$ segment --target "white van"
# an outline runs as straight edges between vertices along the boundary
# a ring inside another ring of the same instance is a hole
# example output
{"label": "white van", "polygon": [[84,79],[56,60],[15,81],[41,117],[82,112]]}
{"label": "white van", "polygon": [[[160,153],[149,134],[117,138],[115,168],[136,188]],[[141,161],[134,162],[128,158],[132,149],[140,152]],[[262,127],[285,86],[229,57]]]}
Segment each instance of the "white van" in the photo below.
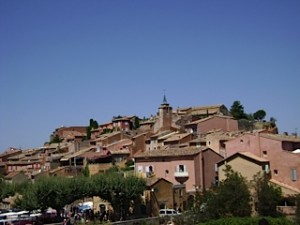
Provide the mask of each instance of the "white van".
{"label": "white van", "polygon": [[159,210],[159,214],[162,218],[162,216],[170,216],[179,215],[181,214],[174,209],[161,209]]}

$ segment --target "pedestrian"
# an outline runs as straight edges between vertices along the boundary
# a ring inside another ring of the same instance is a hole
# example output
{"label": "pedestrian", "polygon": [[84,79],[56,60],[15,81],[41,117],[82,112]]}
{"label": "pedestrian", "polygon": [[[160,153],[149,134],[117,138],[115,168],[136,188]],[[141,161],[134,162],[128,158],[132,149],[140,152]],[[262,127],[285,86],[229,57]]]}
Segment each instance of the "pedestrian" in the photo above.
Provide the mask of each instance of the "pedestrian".
{"label": "pedestrian", "polygon": [[70,225],[74,225],[76,220],[75,215],[76,214],[72,213],[69,219],[69,223]]}

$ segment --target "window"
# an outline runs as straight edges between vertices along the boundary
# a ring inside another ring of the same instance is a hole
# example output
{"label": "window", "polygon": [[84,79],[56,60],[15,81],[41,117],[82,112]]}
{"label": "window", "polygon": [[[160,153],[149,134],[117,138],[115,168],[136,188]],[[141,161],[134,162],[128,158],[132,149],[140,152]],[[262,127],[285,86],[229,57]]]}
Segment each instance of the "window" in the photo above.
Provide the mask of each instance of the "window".
{"label": "window", "polygon": [[297,181],[297,170],[294,168],[292,168],[291,171],[291,180],[293,181]]}
{"label": "window", "polygon": [[269,174],[270,170],[269,165],[267,164],[264,165],[264,170],[266,174]]}
{"label": "window", "polygon": [[263,157],[267,157],[267,151],[263,151],[262,154],[263,152]]}
{"label": "window", "polygon": [[184,165],[177,165],[176,168],[176,172],[185,172],[186,170],[186,166]]}
{"label": "window", "polygon": [[179,189],[179,196],[182,197],[183,197],[183,190],[181,189]]}
{"label": "window", "polygon": [[278,175],[278,170],[276,169],[274,169],[274,174],[277,175]]}
{"label": "window", "polygon": [[146,169],[146,176],[149,177],[153,176],[154,175],[153,166],[149,165],[151,166],[147,166]]}
{"label": "window", "polygon": [[142,173],[143,171],[143,166],[138,166],[138,173]]}

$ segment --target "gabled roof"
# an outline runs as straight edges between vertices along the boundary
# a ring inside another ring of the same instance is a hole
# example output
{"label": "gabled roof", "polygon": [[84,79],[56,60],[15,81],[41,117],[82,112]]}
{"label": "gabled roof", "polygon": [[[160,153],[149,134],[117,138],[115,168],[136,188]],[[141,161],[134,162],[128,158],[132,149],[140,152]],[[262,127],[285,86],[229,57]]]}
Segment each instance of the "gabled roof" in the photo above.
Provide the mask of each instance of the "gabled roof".
{"label": "gabled roof", "polygon": [[134,139],[141,136],[146,135],[151,135],[151,132],[150,131],[146,131],[146,132],[139,133],[133,136],[132,139]]}
{"label": "gabled roof", "polygon": [[290,136],[286,135],[276,134],[262,133],[258,134],[262,137],[267,138],[274,140],[282,141],[291,142],[300,142],[300,137],[291,135]]}
{"label": "gabled roof", "polygon": [[121,131],[115,131],[115,132],[103,134],[102,134],[97,138],[93,140],[95,141],[99,141],[104,140],[108,138],[121,133]]}
{"label": "gabled roof", "polygon": [[177,133],[175,134],[174,134],[165,140],[165,142],[179,141],[180,140],[186,137],[191,135],[191,133]]}
{"label": "gabled roof", "polygon": [[215,115],[211,116],[197,120],[189,123],[185,124],[185,126],[192,125],[196,125],[205,121],[210,120],[217,117],[220,118],[227,119],[231,119],[235,120],[234,118],[230,116],[218,115]]}
{"label": "gabled roof", "polygon": [[207,149],[207,147],[202,147],[198,148],[192,147],[189,147],[185,148],[172,148],[161,150],[154,150],[142,152],[138,154],[135,155],[134,158],[146,158],[165,157],[184,156],[191,156],[199,154],[202,150],[203,151]]}
{"label": "gabled roof", "polygon": [[284,183],[278,181],[274,179],[270,179],[269,182],[279,186],[283,189],[288,189],[290,191],[296,193],[294,194],[298,194],[300,193],[300,189],[293,187]]}
{"label": "gabled roof", "polygon": [[0,158],[11,155],[13,154],[22,152],[22,150],[20,149],[11,148],[2,153],[0,153]]}
{"label": "gabled roof", "polygon": [[239,157],[249,160],[254,161],[258,163],[267,163],[270,161],[266,159],[255,155],[255,154],[250,153],[252,152],[248,152],[244,151],[246,152],[237,152],[234,154],[216,163],[220,166],[226,162],[230,161],[235,158]]}
{"label": "gabled roof", "polygon": [[16,176],[20,174],[24,174],[22,175],[26,176],[23,172],[17,171],[13,171],[15,172],[11,172],[5,176],[5,179],[11,179]]}
{"label": "gabled roof", "polygon": [[86,158],[90,160],[93,160],[101,158],[105,158],[111,156],[111,152],[107,150],[102,150],[98,152],[86,152],[80,155],[80,157]]}
{"label": "gabled roof", "polygon": [[153,134],[155,135],[150,136],[151,139],[156,139],[156,138],[161,140],[164,139],[165,139],[171,136],[172,135],[177,133],[178,132],[170,131],[163,131],[165,132],[160,132]]}
{"label": "gabled roof", "polygon": [[149,119],[151,120],[141,121],[140,120],[140,125],[154,124],[155,122],[155,120],[153,119]]}
{"label": "gabled roof", "polygon": [[130,120],[136,116],[123,116],[125,117],[120,117],[114,118],[113,117],[112,122],[123,121],[128,120],[126,121]]}
{"label": "gabled roof", "polygon": [[72,158],[82,155],[82,154],[91,150],[95,148],[93,147],[87,147],[89,148],[82,149],[78,151],[68,154],[67,154],[60,159],[60,161],[67,161]]}
{"label": "gabled roof", "polygon": [[209,114],[214,114],[219,112],[220,108],[224,107],[226,108],[224,104],[216,104],[218,105],[203,106],[187,107],[179,108],[179,107],[175,110],[180,111],[184,111],[189,114],[194,115],[203,115],[208,113]]}
{"label": "gabled roof", "polygon": [[7,160],[6,165],[10,166],[8,165],[32,165],[36,163],[42,163],[42,162],[41,160],[33,161],[24,161],[18,160],[20,161],[8,161]]}
{"label": "gabled roof", "polygon": [[166,181],[164,182],[169,183],[173,185],[173,183],[163,178],[158,178],[154,177],[152,178],[146,178],[146,185],[147,187],[151,187],[155,185],[156,184],[161,181]]}

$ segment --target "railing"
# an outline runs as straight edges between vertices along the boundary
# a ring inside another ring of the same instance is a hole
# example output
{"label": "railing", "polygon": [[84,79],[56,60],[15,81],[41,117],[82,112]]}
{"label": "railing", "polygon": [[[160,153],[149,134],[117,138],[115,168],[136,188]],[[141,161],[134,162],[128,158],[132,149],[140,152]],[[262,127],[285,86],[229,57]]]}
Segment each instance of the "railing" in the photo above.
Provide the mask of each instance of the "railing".
{"label": "railing", "polygon": [[[148,217],[150,218],[145,218],[129,220],[124,221],[108,222],[92,221],[88,221],[90,222],[85,223],[85,225],[122,225],[137,225],[144,224],[159,225],[160,223],[160,217]],[[46,224],[49,225],[63,225],[63,222],[59,222],[61,223],[56,223]],[[79,221],[76,221],[75,224],[76,225],[78,225],[83,224]]]}
{"label": "railing", "polygon": [[174,175],[176,177],[188,177],[189,175],[190,174],[186,171],[183,171],[179,172],[175,172]]}

